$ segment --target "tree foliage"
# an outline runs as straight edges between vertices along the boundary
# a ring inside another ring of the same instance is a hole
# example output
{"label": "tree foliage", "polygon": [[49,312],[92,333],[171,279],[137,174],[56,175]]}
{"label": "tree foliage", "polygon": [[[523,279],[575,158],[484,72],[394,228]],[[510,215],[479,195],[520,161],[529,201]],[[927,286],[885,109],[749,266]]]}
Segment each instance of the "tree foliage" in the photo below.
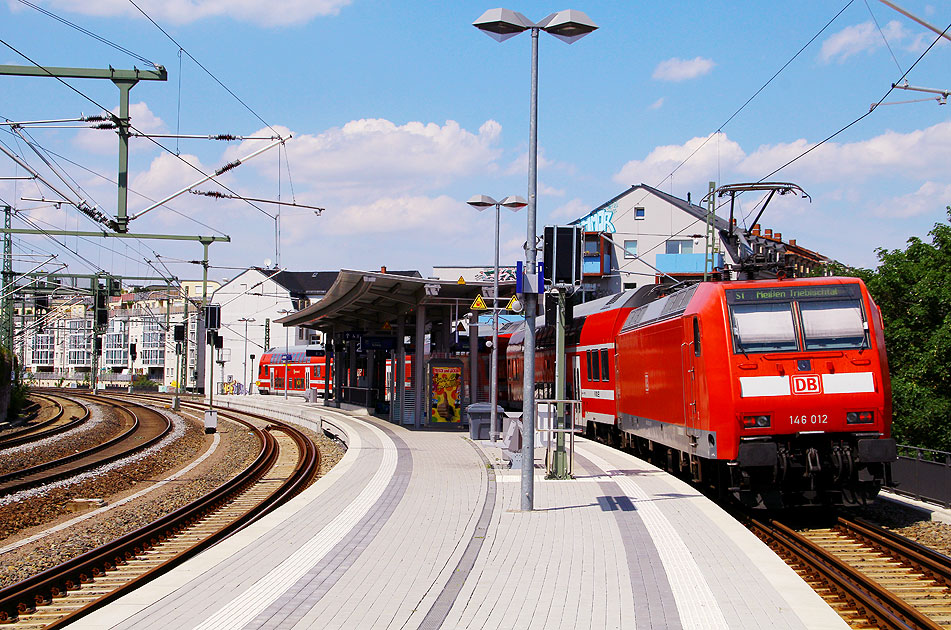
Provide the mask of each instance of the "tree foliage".
{"label": "tree foliage", "polygon": [[[909,239],[904,250],[877,249],[879,264],[875,271],[861,270],[854,274],[862,277],[882,312],[893,391],[894,418],[893,433],[899,443],[908,444],[947,451],[951,450],[951,225],[939,223],[929,232],[930,244],[916,237]],[[951,220],[951,205],[946,209]]]}

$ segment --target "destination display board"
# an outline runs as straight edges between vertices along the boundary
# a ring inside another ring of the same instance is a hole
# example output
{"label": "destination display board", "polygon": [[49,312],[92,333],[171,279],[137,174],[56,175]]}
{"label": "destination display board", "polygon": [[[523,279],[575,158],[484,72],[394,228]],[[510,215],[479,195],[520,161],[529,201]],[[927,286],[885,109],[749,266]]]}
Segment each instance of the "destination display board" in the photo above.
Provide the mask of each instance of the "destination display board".
{"label": "destination display board", "polygon": [[740,289],[730,289],[725,291],[728,304],[739,304],[773,302],[784,302],[810,300],[848,299],[859,299],[861,294],[859,285],[855,283],[847,284],[800,286],[769,286]]}

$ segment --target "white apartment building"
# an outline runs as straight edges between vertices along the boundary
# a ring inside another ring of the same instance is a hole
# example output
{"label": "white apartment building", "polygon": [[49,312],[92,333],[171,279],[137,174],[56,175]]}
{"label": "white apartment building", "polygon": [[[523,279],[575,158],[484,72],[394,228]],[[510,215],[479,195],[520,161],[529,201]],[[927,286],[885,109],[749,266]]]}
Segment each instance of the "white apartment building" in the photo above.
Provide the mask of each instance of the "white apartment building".
{"label": "white apartment building", "polygon": [[[200,392],[204,387],[204,337],[197,304],[201,297],[202,281],[186,281],[179,287],[139,287],[109,300],[108,322],[101,338],[101,352],[95,356],[92,298],[75,296],[51,298],[48,308],[37,309],[34,305],[20,305],[15,318],[15,348],[24,367],[25,377],[40,386],[88,386],[94,378],[103,388],[126,388],[133,379],[147,379],[156,383],[161,390],[184,389]],[[176,325],[184,326],[186,342],[176,344],[173,332]],[[218,288],[218,283],[208,282],[208,292]],[[187,307],[183,294],[187,294],[192,301]],[[135,356],[130,352],[134,346]]]}

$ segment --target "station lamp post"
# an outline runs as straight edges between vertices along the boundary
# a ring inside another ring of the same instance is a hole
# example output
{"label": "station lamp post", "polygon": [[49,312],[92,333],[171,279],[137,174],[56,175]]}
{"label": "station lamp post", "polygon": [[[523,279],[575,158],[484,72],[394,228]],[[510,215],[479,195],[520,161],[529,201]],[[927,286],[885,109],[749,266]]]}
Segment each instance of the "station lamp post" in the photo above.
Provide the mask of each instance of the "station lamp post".
{"label": "station lamp post", "polygon": [[500,201],[495,201],[492,197],[485,195],[475,195],[466,202],[481,212],[491,206],[495,206],[495,247],[493,289],[493,327],[490,375],[490,398],[491,410],[490,420],[492,441],[498,441],[500,430],[497,411],[498,397],[498,342],[499,282],[499,239],[500,206],[506,207],[516,212],[527,205],[527,201],[519,196],[509,196]]}
{"label": "station lamp post", "polygon": [[[537,153],[537,108],[538,42],[539,32],[543,30],[570,44],[598,28],[584,12],[569,9],[550,14],[537,24],[533,23],[520,13],[507,9],[499,8],[486,11],[473,25],[500,42],[527,30],[532,33],[529,161],[528,206],[525,274],[537,274],[536,225]],[[534,496],[534,442],[535,420],[534,390],[535,378],[535,323],[537,295],[528,291],[524,292],[525,321],[523,400],[523,416],[521,486],[521,510],[532,510]]]}
{"label": "station lamp post", "polygon": [[[284,358],[284,399],[287,400],[288,396],[288,364],[289,358],[288,347],[288,326],[285,325],[285,350],[283,358]],[[280,314],[286,315],[295,312],[291,309],[282,309],[277,311]]]}
{"label": "station lamp post", "polygon": [[[244,360],[243,366],[242,379],[243,381],[248,376],[247,367],[247,363],[248,355],[247,351],[248,337],[248,323],[257,321],[253,318],[248,318],[244,317],[237,320],[237,321],[245,323],[244,346],[243,360]],[[246,392],[250,394],[249,383],[250,381],[245,381]],[[253,364],[252,369],[253,371]]]}

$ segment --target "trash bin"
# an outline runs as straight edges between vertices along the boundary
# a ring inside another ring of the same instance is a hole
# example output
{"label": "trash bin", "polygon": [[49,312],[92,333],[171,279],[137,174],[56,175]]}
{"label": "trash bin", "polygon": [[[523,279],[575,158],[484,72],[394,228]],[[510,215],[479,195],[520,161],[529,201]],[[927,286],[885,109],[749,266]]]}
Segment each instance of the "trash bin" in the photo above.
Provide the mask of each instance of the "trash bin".
{"label": "trash bin", "polygon": [[[491,425],[491,411],[492,407],[490,403],[476,403],[469,405],[466,409],[466,413],[468,420],[470,432],[470,438],[474,440],[486,440],[490,439]],[[502,407],[496,406],[498,416],[502,417],[504,411]]]}

